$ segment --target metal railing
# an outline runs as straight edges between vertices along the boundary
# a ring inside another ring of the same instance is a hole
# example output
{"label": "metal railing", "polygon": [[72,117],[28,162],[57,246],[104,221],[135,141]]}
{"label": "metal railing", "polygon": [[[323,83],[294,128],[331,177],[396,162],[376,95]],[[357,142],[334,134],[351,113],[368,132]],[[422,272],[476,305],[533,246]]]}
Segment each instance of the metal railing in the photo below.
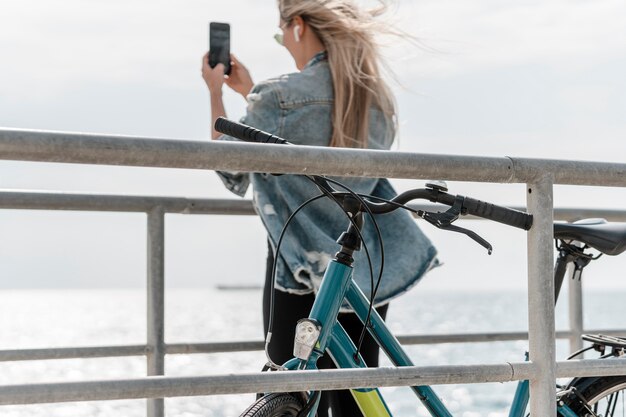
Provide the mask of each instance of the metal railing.
{"label": "metal railing", "polygon": [[[149,377],[141,379],[71,383],[18,385],[0,387],[0,404],[139,398],[148,398],[148,415],[163,416],[163,397],[252,392],[264,391],[268,392],[396,385],[489,382],[529,379],[531,383],[531,415],[553,415],[556,407],[553,391],[555,377],[626,374],[626,360],[555,362],[554,337],[576,337],[582,330],[582,317],[572,317],[571,332],[556,332],[554,326],[553,283],[552,275],[553,253],[552,218],[586,217],[591,211],[553,210],[552,189],[554,184],[593,185],[626,187],[626,164],[515,158],[491,158],[292,146],[288,147],[232,143],[183,141],[53,132],[0,129],[0,159],[51,162],[263,172],[399,178],[433,178],[449,180],[527,184],[527,204],[529,212],[535,216],[535,223],[528,236],[528,284],[530,362],[487,365],[329,371],[312,371],[185,378],[162,377],[165,354],[259,349],[259,342],[237,342],[230,344],[165,344],[163,336],[163,234],[165,213],[250,214],[250,202],[223,200],[193,200],[174,198],[5,192],[0,195],[0,208],[11,208],[146,212],[148,219],[148,340],[146,345],[132,346],[50,349],[0,352],[0,360],[18,360],[69,357],[147,355]],[[525,333],[431,336],[407,336],[404,342],[448,342],[461,339],[490,340],[512,340],[524,337]],[[624,212],[606,209],[599,215],[615,220],[624,220]]]}

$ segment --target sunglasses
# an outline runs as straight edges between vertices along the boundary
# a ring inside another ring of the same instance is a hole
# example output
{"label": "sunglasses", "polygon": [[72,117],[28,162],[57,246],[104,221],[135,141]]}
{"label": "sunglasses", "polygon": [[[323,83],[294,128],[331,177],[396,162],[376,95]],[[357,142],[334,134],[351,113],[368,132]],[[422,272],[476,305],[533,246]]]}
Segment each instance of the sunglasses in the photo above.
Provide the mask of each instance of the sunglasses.
{"label": "sunglasses", "polygon": [[[276,33],[274,36],[275,41],[279,44],[279,45],[284,46],[284,37],[283,33]],[[289,24],[289,23],[284,22],[279,25],[279,29],[283,30],[290,25]]]}

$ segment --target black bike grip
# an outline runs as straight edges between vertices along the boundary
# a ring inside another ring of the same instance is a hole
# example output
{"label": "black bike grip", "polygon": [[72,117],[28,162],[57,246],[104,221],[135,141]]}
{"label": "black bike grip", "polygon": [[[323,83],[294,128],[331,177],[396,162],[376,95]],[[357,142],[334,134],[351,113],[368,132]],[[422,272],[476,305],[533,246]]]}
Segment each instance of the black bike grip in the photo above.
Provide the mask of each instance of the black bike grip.
{"label": "black bike grip", "polygon": [[496,205],[471,198],[465,196],[463,204],[463,208],[466,209],[466,213],[505,224],[525,230],[529,230],[532,226],[533,218],[530,214],[513,209]]}
{"label": "black bike grip", "polygon": [[249,142],[280,144],[290,144],[287,141],[279,137],[243,124],[232,121],[222,117],[218,117],[214,126],[215,130],[219,132],[235,138]]}

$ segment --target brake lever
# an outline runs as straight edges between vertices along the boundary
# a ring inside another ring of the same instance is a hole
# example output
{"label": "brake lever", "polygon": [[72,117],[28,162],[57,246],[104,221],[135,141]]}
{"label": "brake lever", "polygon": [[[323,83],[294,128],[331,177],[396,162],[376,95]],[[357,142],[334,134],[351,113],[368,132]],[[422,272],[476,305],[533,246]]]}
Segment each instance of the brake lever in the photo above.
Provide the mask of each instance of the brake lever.
{"label": "brake lever", "polygon": [[475,232],[471,230],[462,228],[457,226],[448,225],[440,227],[441,229],[461,233],[466,235],[482,246],[487,250],[489,255],[491,255],[493,249],[491,244],[480,236]]}
{"label": "brake lever", "polygon": [[445,212],[432,213],[430,212],[422,212],[420,217],[421,217],[439,229],[461,233],[466,235],[486,249],[491,256],[493,250],[492,245],[476,233],[470,230],[452,225],[452,222],[456,221],[462,212],[464,197],[460,196],[457,196],[453,205]]}
{"label": "brake lever", "polygon": [[330,194],[338,192],[330,185],[330,184],[325,177],[316,175],[309,175],[308,178],[310,178],[320,190],[322,192],[325,194],[332,193]]}

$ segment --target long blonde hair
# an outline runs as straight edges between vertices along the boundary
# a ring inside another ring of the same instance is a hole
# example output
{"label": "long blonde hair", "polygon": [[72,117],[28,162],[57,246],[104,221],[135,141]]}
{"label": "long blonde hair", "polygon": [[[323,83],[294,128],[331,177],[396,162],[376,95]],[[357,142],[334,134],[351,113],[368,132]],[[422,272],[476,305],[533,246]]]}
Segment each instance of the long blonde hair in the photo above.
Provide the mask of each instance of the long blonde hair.
{"label": "long blonde hair", "polygon": [[380,55],[378,46],[374,38],[377,33],[386,29],[375,18],[384,11],[384,3],[377,9],[363,10],[352,0],[277,0],[281,19],[290,24],[294,17],[299,16],[309,25],[325,46],[333,82],[334,100],[332,117],[333,131],[330,147],[367,147],[369,132],[370,106],[374,106],[381,110],[387,121],[387,134],[393,136],[396,128],[395,122],[396,118],[395,101],[391,92],[380,73]]}

